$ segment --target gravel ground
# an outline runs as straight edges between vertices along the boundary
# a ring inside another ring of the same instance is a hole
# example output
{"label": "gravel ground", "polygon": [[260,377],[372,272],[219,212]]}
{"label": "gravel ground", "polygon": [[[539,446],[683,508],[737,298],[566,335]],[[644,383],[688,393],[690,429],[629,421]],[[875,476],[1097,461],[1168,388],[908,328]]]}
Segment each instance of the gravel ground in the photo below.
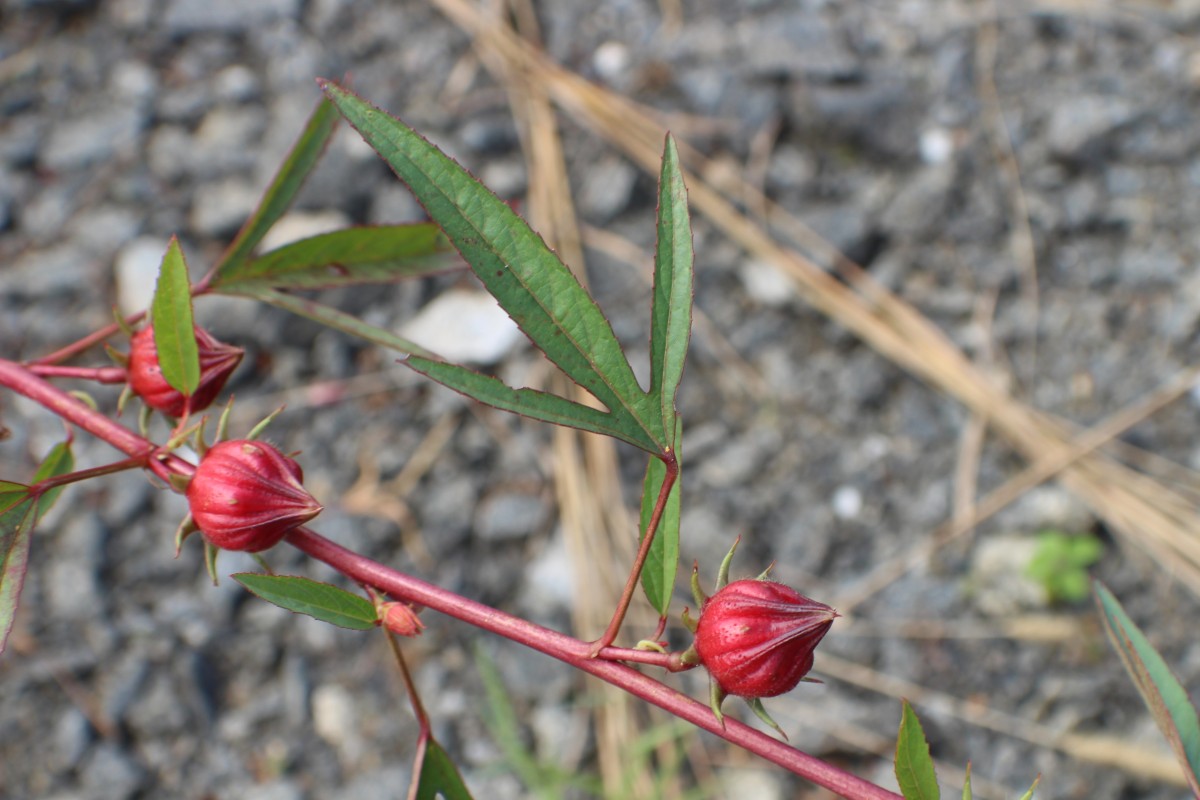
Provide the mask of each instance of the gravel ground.
{"label": "gravel ground", "polygon": [[[682,4],[679,26],[663,26],[675,3],[544,3],[538,10],[548,52],[566,66],[658,109],[718,120],[692,139],[709,156],[756,171],[769,194],[904,297],[1033,406],[1087,426],[1118,410],[1200,358],[1200,278],[1194,267],[1200,211],[1200,6],[1192,2],[1006,4],[996,19],[985,2],[696,2]],[[474,63],[466,36],[425,4],[318,0],[5,0],[0,5],[0,333],[6,358],[37,356],[106,324],[113,303],[138,304],[169,235],[178,234],[196,275],[218,256],[268,181],[318,96],[313,77],[352,74],[357,91],[428,135],[505,197],[522,198],[526,170],[504,92]],[[0,796],[7,798],[391,798],[404,794],[413,744],[412,718],[380,642],[253,602],[230,580],[209,587],[195,546],[175,561],[169,539],[184,506],[137,474],[77,486],[40,528],[15,636],[0,665]],[[686,428],[684,556],[714,567],[734,533],[744,534],[743,571],[777,558],[777,578],[835,599],[875,564],[915,545],[951,513],[967,414],[800,301],[790,286],[697,221],[697,306],[763,383],[750,393],[707,339],[698,335],[680,400]],[[299,449],[310,487],[329,506],[316,527],[339,542],[480,600],[565,628],[572,603],[541,427],[476,409],[391,364],[392,355],[277,312],[214,299],[197,311],[220,338],[246,346],[248,359],[233,379],[243,426],[284,399],[291,409],[271,430],[285,449]],[[1011,715],[1013,730],[1112,735],[1159,753],[1165,749],[1084,604],[1049,607],[1020,577],[1033,535],[1046,528],[1093,533],[1110,545],[1097,567],[1190,687],[1200,686],[1196,598],[1123,545],[1065,490],[1050,484],[1027,495],[960,545],[859,608],[860,620],[827,638],[826,652]],[[921,710],[936,756],[1016,791],[1042,772],[1041,798],[1179,798],[1183,789],[960,720],[932,701]],[[483,724],[474,632],[445,619],[428,619],[429,631],[410,648],[436,731],[483,798],[524,797]],[[856,730],[891,740],[900,703],[833,675],[772,705],[797,744],[885,782],[889,765],[845,741]],[[415,220],[421,211],[370,151],[344,130],[298,202],[298,227]],[[535,752],[551,764],[577,741],[587,770],[593,743],[570,712],[588,686],[552,661],[486,639]],[[582,219],[652,247],[654,181],[570,122],[562,135]],[[407,500],[406,524],[348,500],[364,458],[385,483],[399,473],[430,428],[456,419],[444,451]],[[589,254],[594,291],[635,358],[644,354],[646,289],[631,270],[599,252]],[[1125,440],[1191,468],[1200,468],[1196,392],[1136,427]],[[18,479],[61,435],[61,425],[28,402],[3,398],[0,409],[12,437],[0,444],[5,478]],[[331,294],[330,300],[379,324],[402,326],[454,279]],[[912,636],[947,622],[976,632],[1048,612],[1083,633],[1066,640]],[[795,797],[801,785],[716,754],[735,797]],[[1023,464],[1001,443],[988,439],[978,463],[979,490],[995,488]],[[521,346],[506,351],[499,374],[523,381],[538,360]],[[112,450],[79,436],[80,465],[104,464]],[[643,459],[621,450],[632,504]],[[310,570],[294,551],[271,555],[279,570]],[[255,566],[229,555],[223,573]]]}

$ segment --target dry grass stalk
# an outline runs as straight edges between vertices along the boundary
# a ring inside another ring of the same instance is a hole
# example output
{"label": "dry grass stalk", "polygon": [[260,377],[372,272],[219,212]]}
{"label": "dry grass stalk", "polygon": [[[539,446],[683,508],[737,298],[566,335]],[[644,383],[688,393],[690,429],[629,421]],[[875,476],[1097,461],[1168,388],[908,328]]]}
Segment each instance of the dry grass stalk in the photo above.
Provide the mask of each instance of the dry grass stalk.
{"label": "dry grass stalk", "polygon": [[[790,276],[806,301],[840,323],[882,354],[937,389],[959,400],[1031,461],[1054,456],[1064,463],[1058,479],[1093,509],[1118,534],[1153,557],[1164,570],[1200,594],[1200,514],[1193,503],[1175,491],[1095,452],[1073,459],[1068,430],[1040,412],[1013,399],[993,379],[974,365],[937,327],[912,306],[895,295],[765,197],[772,223],[783,221],[813,256],[779,245],[763,227],[740,212],[704,175],[709,162],[690,148],[680,145],[681,156],[694,170],[686,176],[692,206],[739,245]],[[434,4],[482,45],[542,87],[569,116],[612,143],[651,174],[657,171],[664,131],[649,114],[633,102],[594,85],[549,60],[542,52],[497,26],[490,26],[468,0],[434,0]],[[743,181],[736,196],[749,198],[756,191]]]}

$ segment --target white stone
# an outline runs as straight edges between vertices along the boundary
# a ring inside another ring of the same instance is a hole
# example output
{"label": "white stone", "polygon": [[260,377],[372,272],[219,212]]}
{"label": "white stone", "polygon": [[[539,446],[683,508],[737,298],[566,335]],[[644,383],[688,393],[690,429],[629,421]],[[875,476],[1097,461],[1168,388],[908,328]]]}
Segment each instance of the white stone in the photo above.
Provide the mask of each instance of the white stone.
{"label": "white stone", "polygon": [[784,305],[795,297],[795,289],[791,280],[779,268],[768,262],[756,260],[750,260],[743,265],[739,273],[746,291],[751,298],[765,306],[776,307]]}
{"label": "white stone", "polygon": [[606,41],[596,48],[593,55],[593,66],[599,76],[608,82],[618,79],[628,68],[630,61],[629,49],[623,43],[616,41]]}
{"label": "white stone", "polygon": [[269,231],[258,248],[260,252],[265,252],[299,240],[345,228],[350,225],[350,220],[340,212],[332,210],[317,212],[291,212],[280,219]]}
{"label": "white stone", "polygon": [[480,291],[455,289],[445,292],[426,305],[415,317],[402,327],[399,334],[453,362],[468,362],[484,365],[494,364],[507,354],[520,339],[521,334],[515,323],[490,295]]}
{"label": "white stone", "polygon": [[855,486],[843,485],[836,489],[831,499],[834,514],[840,519],[849,520],[856,518],[861,512],[863,505],[863,498],[861,493]]}
{"label": "white stone", "polygon": [[954,139],[952,133],[946,129],[938,127],[924,130],[920,135],[919,150],[923,161],[928,164],[940,164],[948,161],[955,149]]}
{"label": "white stone", "polygon": [[147,310],[152,301],[160,265],[169,243],[160,237],[144,236],[135,239],[123,247],[116,256],[114,268],[118,309],[125,316]]}

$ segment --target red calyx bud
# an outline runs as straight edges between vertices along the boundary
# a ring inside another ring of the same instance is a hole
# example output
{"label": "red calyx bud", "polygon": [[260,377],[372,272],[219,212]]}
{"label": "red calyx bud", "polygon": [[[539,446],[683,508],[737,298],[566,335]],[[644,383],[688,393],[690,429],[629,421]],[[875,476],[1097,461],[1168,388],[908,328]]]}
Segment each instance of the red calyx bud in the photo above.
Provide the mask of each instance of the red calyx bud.
{"label": "red calyx bud", "polygon": [[700,661],[724,693],[751,699],[776,696],[792,690],[812,668],[815,648],[830,628],[837,613],[831,607],[808,598],[782,584],[764,580],[748,579],[729,583],[704,603],[696,628],[695,649]]}
{"label": "red calyx bud", "polygon": [[[132,337],[127,369],[128,381],[131,388],[149,407],[174,417],[182,416],[185,405],[186,397],[167,383],[162,374],[154,339],[153,326],[147,325]],[[244,351],[240,348],[220,342],[205,330],[196,326],[195,335],[199,353],[200,373],[199,384],[191,399],[191,411],[199,411],[210,405],[242,358]]]}
{"label": "red calyx bud", "polygon": [[257,552],[272,547],[288,532],[316,516],[323,508],[302,485],[303,473],[298,463],[270,445],[259,441],[233,440],[215,444],[205,454],[191,479],[186,493],[194,523],[212,544],[222,549]]}
{"label": "red calyx bud", "polygon": [[420,634],[425,628],[412,606],[407,603],[390,601],[379,604],[378,611],[380,623],[393,633],[401,636],[412,637]]}

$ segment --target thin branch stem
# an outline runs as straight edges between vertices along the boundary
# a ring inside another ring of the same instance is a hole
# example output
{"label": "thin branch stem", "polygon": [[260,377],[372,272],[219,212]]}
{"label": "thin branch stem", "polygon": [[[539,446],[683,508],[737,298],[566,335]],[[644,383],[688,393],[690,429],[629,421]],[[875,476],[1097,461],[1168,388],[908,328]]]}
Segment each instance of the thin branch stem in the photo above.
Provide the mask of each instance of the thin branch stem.
{"label": "thin branch stem", "polygon": [[116,384],[125,383],[127,379],[127,373],[125,369],[120,367],[77,367],[35,363],[28,365],[30,372],[43,378],[65,378],[87,380],[104,384]]}
{"label": "thin branch stem", "polygon": [[595,657],[605,648],[609,646],[615,641],[633,598],[671,491],[679,474],[679,462],[673,451],[668,457],[663,459],[666,471],[662,485],[634,563],[611,621],[601,637],[592,643],[591,656]]}
{"label": "thin branch stem", "polygon": [[678,690],[620,663],[592,657],[590,644],[521,619],[387,567],[346,549],[303,527],[288,533],[287,541],[305,553],[324,562],[353,580],[376,588],[402,600],[424,606],[529,647],[593,675],[823,787],[853,800],[896,800],[899,796],[820,760],[739,722],[726,717],[724,726],[717,720],[708,706],[682,694]]}

